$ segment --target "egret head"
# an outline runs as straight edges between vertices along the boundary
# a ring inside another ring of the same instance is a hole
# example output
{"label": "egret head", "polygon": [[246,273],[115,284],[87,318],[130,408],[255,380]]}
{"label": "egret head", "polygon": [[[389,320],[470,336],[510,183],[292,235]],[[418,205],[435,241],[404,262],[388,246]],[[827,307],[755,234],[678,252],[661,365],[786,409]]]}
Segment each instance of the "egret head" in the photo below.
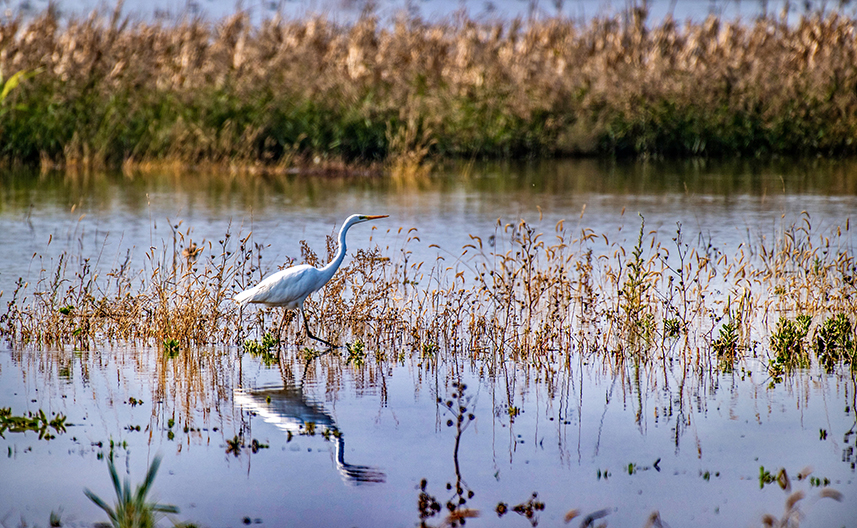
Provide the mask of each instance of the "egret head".
{"label": "egret head", "polygon": [[346,219],[343,223],[340,230],[340,234],[341,236],[351,227],[356,224],[372,220],[388,217],[388,215],[375,215],[353,214]]}
{"label": "egret head", "polygon": [[347,218],[344,224],[351,225],[377,219],[384,218],[388,217],[388,215],[373,215],[355,214]]}

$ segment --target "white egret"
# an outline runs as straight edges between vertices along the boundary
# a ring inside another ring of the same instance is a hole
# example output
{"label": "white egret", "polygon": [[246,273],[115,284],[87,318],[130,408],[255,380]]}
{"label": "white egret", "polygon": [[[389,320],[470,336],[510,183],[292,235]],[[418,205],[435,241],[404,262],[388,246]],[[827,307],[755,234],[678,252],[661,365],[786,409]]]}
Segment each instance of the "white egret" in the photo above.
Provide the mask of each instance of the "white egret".
{"label": "white egret", "polygon": [[367,215],[355,214],[348,217],[343,224],[338,235],[338,247],[336,255],[330,263],[320,269],[306,264],[296,265],[278,272],[268,277],[258,284],[237,294],[233,299],[240,304],[257,303],[272,307],[282,307],[287,310],[294,309],[299,309],[303,318],[306,332],[308,337],[326,344],[332,348],[337,348],[333,344],[312,334],[309,327],[303,304],[306,298],[313,293],[319,290],[331,279],[343,261],[346,253],[346,234],[349,228],[356,224],[368,221],[387,217],[389,215]]}

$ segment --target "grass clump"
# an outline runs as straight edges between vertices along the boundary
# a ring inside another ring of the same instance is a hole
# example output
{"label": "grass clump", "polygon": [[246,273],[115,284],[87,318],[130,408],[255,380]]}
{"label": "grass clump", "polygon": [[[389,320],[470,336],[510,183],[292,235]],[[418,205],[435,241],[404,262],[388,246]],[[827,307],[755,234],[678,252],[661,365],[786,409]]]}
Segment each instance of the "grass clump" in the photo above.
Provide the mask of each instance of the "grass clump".
{"label": "grass clump", "polygon": [[151,528],[157,525],[160,516],[167,514],[175,514],[179,512],[176,506],[160,504],[148,501],[148,496],[160,464],[160,457],[155,457],[149,467],[144,481],[133,492],[127,476],[123,484],[120,480],[111,455],[108,459],[108,468],[116,496],[116,501],[113,507],[110,506],[99,497],[88,489],[84,491],[85,495],[108,515],[112,528]]}
{"label": "grass clump", "polygon": [[[249,260],[252,252],[248,248],[248,238],[233,243],[228,232],[215,245],[204,241],[206,252],[188,239],[189,232],[181,233],[176,223],[172,242],[146,252],[144,270],[133,271],[130,265],[130,253],[105,274],[94,268],[90,259],[63,252],[53,260],[47,262],[39,256],[34,257],[34,263],[41,271],[32,285],[22,279],[18,281],[0,321],[4,336],[16,342],[37,344],[44,347],[72,345],[79,350],[90,350],[94,343],[126,343],[141,342],[162,345],[166,357],[176,357],[180,351],[193,349],[220,338],[234,343],[232,323],[237,321],[230,314],[236,309],[228,304],[235,280],[244,280],[258,266]],[[212,249],[219,247],[217,254],[212,254]]]}
{"label": "grass clump", "polygon": [[248,339],[244,341],[244,351],[255,357],[260,357],[262,362],[267,366],[272,366],[278,363],[279,357],[277,349],[280,341],[271,332],[266,332],[261,340],[256,340]]}
{"label": "grass clump", "polygon": [[722,325],[719,330],[718,337],[713,341],[712,346],[718,357],[724,364],[732,364],[734,361],[738,352],[738,344],[739,340],[738,325],[735,319],[730,318],[727,322]]}
{"label": "grass clump", "polygon": [[778,380],[784,372],[789,372],[797,368],[808,368],[810,364],[808,344],[806,340],[812,318],[807,315],[799,315],[794,321],[781,316],[777,323],[775,331],[771,337],[771,349],[774,355],[769,365],[774,381]]}
{"label": "grass clump", "polygon": [[853,369],[857,361],[857,342],[855,342],[855,333],[851,322],[845,313],[840,313],[826,319],[823,324],[816,329],[813,345],[819,361],[824,365],[826,369],[831,370],[840,361],[850,364]]}
{"label": "grass clump", "polygon": [[[631,257],[623,269],[625,276],[619,293],[619,306],[623,316],[622,324],[628,336],[632,345],[644,346],[652,341],[654,337],[654,316],[648,309],[650,302],[650,291],[653,285],[651,267],[646,265],[643,258],[643,245],[645,221],[641,214],[641,223],[637,242],[631,252]],[[664,328],[668,327],[665,320]]]}
{"label": "grass clump", "polygon": [[463,15],[439,24],[402,16],[386,23],[370,12],[348,25],[323,17],[292,21],[278,17],[253,25],[244,11],[212,23],[197,19],[151,22],[124,19],[117,13],[61,20],[52,6],[27,24],[14,17],[0,21],[0,72],[26,72],[3,103],[1,156],[8,160],[83,168],[168,162],[210,163],[276,171],[293,166],[336,170],[344,164],[386,164],[394,172],[409,178],[419,174],[438,156],[481,157],[529,157],[575,155],[690,156],[797,154],[845,155],[857,153],[857,117],[855,20],[832,11],[808,12],[791,24],[770,15],[748,21],[729,21],[713,16],[701,22],[649,21],[646,7],[637,5],[629,11],[584,23],[565,18],[481,22]]}

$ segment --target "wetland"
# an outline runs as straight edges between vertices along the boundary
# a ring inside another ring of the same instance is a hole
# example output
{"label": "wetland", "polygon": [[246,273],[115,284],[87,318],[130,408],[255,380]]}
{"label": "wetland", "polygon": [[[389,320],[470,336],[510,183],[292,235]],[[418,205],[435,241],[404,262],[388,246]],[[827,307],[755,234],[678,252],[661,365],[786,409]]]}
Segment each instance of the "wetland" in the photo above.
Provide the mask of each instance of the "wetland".
{"label": "wetland", "polygon": [[[769,525],[850,526],[854,519],[857,422],[855,391],[855,277],[853,212],[857,210],[857,168],[853,161],[814,160],[687,162],[579,160],[450,164],[431,175],[396,178],[165,171],[116,173],[4,171],[0,188],[0,244],[5,250],[0,278],[0,419],[0,519],[4,526],[90,526],[109,517],[83,490],[114,506],[109,466],[132,487],[149,482],[148,499],[171,521],[203,526],[283,525],[352,526]],[[356,212],[391,216],[350,230],[347,260],[332,281],[306,303],[314,331],[344,347],[328,352],[305,339],[301,320],[278,309],[240,308],[230,300],[235,293],[290,263],[324,264],[335,249],[332,239],[344,217]]]}

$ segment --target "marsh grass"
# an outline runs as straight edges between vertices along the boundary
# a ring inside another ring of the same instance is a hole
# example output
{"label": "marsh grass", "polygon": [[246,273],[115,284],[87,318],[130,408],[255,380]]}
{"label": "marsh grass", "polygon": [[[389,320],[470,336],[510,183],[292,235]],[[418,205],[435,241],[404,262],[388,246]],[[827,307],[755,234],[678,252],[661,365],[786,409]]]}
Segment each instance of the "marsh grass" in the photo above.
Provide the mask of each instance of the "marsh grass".
{"label": "marsh grass", "polygon": [[260,358],[263,364],[270,366],[278,364],[279,356],[277,349],[279,342],[278,338],[268,331],[260,340],[248,339],[244,341],[243,349],[252,356]]}
{"label": "marsh grass", "polygon": [[562,18],[483,22],[461,15],[439,23],[404,17],[385,22],[369,11],[352,24],[339,24],[323,16],[297,21],[276,17],[253,26],[244,11],[211,23],[192,18],[152,23],[121,18],[117,11],[61,21],[52,6],[28,23],[9,17],[0,22],[0,71],[21,81],[0,106],[1,155],[8,160],[88,170],[106,165],[211,164],[250,170],[283,170],[296,166],[335,171],[346,165],[387,163],[394,173],[418,173],[439,157],[523,157],[590,154],[649,156],[679,156],[799,154],[855,154],[857,125],[857,45],[855,21],[834,11],[806,12],[793,24],[775,16],[734,22],[712,16],[701,22],[649,21],[645,7],[635,6],[627,12],[582,23]]}
{"label": "marsh grass", "polygon": [[145,267],[141,270],[132,270],[130,251],[124,259],[106,272],[96,269],[93,260],[62,251],[53,261],[34,256],[34,263],[41,271],[33,288],[23,280],[18,281],[2,320],[5,334],[13,340],[37,343],[44,347],[60,347],[70,345],[79,350],[88,350],[93,343],[125,343],[142,342],[159,344],[170,354],[209,343],[218,338],[228,339],[232,309],[227,302],[235,276],[252,273],[252,264],[242,256],[246,254],[248,238],[238,242],[237,256],[229,248],[231,235],[228,231],[216,245],[210,242],[198,246],[178,230],[180,223],[173,227],[173,243],[148,250],[145,256]]}
{"label": "marsh grass", "polygon": [[[806,214],[799,221],[742,243],[729,255],[701,236],[695,245],[684,241],[681,226],[662,244],[659,232],[646,232],[644,220],[633,240],[560,222],[547,231],[523,221],[497,224],[487,241],[475,236],[455,255],[439,247],[436,261],[413,262],[411,246],[421,243],[416,229],[386,232],[387,246],[358,249],[321,292],[306,300],[306,310],[312,324],[323,337],[347,346],[348,357],[305,349],[305,357],[362,371],[367,364],[414,360],[428,368],[451,357],[467,357],[493,371],[510,362],[547,373],[577,355],[600,359],[612,367],[652,368],[666,372],[676,363],[697,369],[730,371],[744,357],[767,355],[773,378],[809,365],[814,356],[829,369],[842,362],[854,364],[857,264],[854,260],[849,222],[826,233],[816,232]],[[162,370],[201,360],[205,348],[243,345],[243,351],[265,356],[271,365],[305,344],[301,319],[278,309],[238,309],[231,296],[262,278],[262,245],[245,236],[224,235],[221,240],[194,245],[176,223],[173,242],[147,254],[147,269],[132,274],[124,264],[102,275],[85,259],[62,253],[30,284],[20,280],[0,319],[4,337],[19,346],[89,349],[100,344],[164,346]],[[299,260],[317,266],[332,258],[336,241],[329,235],[323,259],[304,241]]]}

